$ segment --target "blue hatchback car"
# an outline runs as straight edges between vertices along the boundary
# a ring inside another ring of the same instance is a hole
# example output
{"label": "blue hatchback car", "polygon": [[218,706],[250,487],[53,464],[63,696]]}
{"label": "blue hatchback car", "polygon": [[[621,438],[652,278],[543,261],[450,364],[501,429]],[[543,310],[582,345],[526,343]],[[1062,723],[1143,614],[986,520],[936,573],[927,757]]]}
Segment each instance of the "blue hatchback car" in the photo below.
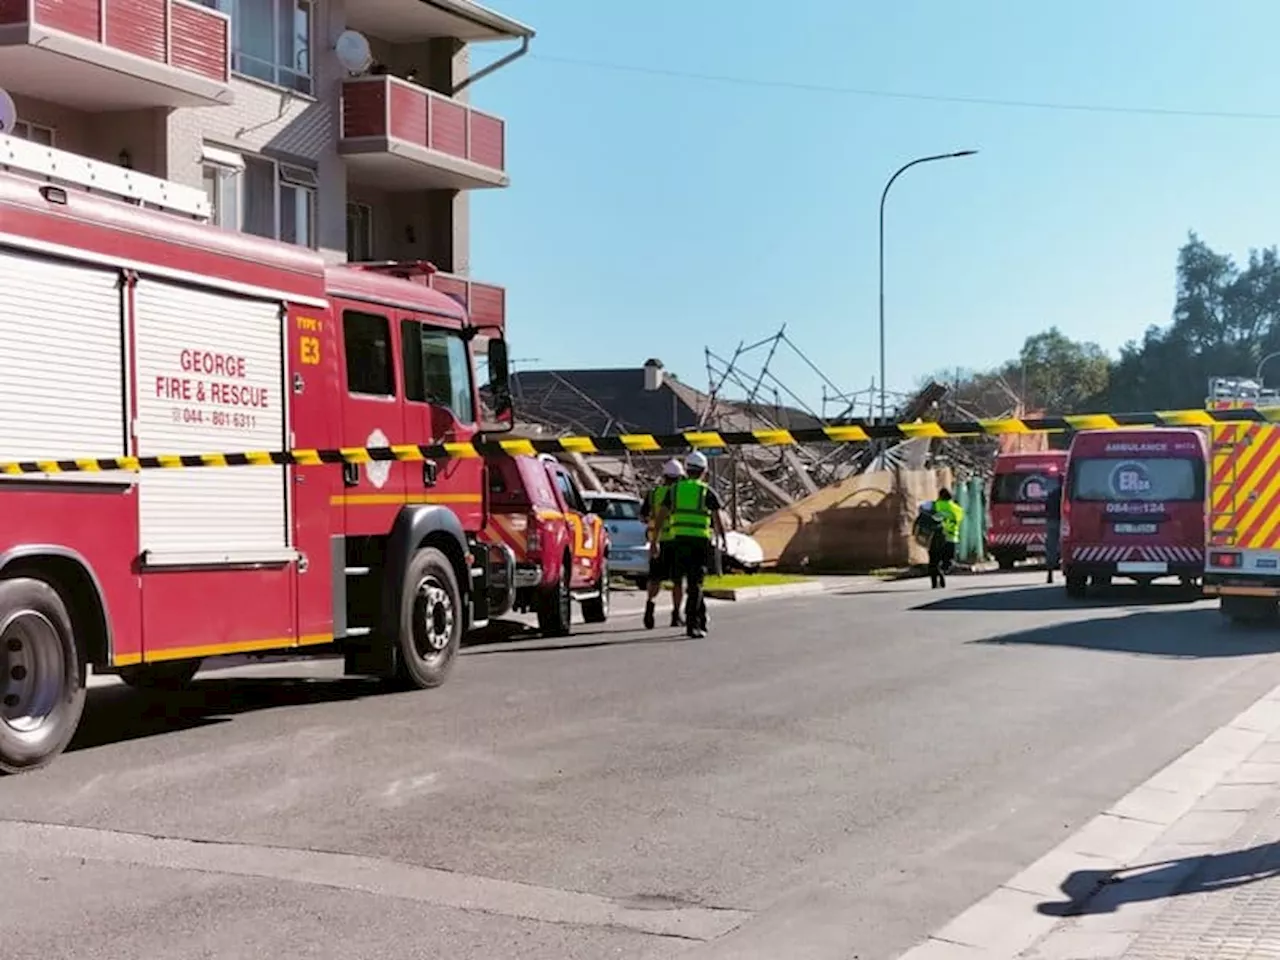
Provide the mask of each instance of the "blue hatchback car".
{"label": "blue hatchback car", "polygon": [[610,573],[640,582],[648,580],[649,554],[647,543],[647,525],[641,517],[642,500],[633,494],[583,491],[587,509],[601,518],[610,538],[609,567]]}

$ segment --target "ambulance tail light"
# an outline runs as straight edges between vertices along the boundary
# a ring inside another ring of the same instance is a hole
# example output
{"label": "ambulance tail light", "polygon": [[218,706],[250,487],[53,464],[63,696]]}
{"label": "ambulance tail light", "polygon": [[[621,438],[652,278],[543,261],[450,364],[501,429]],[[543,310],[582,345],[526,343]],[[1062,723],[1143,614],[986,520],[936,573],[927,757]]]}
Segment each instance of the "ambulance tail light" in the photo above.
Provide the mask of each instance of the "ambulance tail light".
{"label": "ambulance tail light", "polygon": [[1242,556],[1239,552],[1214,551],[1209,554],[1209,562],[1211,566],[1232,568],[1239,569],[1242,565]]}

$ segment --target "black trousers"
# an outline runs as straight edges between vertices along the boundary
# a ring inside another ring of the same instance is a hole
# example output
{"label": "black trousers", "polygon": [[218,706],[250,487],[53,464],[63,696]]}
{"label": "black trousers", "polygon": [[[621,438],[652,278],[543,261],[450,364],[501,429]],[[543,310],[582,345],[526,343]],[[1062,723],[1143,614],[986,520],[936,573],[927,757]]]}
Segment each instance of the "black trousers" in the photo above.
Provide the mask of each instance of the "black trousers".
{"label": "black trousers", "polygon": [[690,537],[676,537],[671,542],[671,575],[673,583],[679,583],[682,579],[686,582],[685,597],[685,620],[688,628],[706,628],[705,606],[702,595],[704,582],[711,557],[711,542],[705,539]]}
{"label": "black trousers", "polygon": [[936,537],[930,542],[928,568],[932,587],[946,586],[945,574],[954,559],[956,544],[941,537]]}

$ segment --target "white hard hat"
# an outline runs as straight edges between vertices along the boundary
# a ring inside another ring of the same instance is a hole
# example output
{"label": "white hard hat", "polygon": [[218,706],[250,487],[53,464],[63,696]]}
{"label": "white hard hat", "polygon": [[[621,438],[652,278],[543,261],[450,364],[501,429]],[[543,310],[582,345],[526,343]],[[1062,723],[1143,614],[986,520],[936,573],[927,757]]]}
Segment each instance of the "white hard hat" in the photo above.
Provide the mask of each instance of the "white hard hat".
{"label": "white hard hat", "polygon": [[664,465],[663,470],[663,475],[668,478],[678,478],[684,476],[685,471],[683,466],[678,459],[669,459]]}
{"label": "white hard hat", "polygon": [[694,451],[687,456],[685,463],[687,469],[692,470],[706,470],[708,463],[707,458],[699,451]]}

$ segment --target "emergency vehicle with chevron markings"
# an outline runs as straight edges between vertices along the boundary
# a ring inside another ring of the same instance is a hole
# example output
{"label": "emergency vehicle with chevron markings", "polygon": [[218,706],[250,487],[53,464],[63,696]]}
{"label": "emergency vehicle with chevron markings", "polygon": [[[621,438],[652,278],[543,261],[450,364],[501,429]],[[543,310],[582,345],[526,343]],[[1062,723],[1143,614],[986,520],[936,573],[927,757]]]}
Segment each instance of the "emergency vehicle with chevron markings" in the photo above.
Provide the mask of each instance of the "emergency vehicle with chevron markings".
{"label": "emergency vehicle with chevron markings", "polygon": [[989,499],[989,526],[987,534],[988,551],[1002,570],[1012,569],[1017,562],[1030,556],[1045,554],[1047,498],[1060,496],[1067,458],[1067,451],[1045,450],[1036,452],[1013,452],[996,455]]}
{"label": "emergency vehicle with chevron markings", "polygon": [[1206,530],[1205,490],[1208,449],[1204,432],[1194,428],[1139,427],[1084,431],[1072,437],[1062,504],[1061,563],[1068,596],[1083,597],[1088,584],[1105,585],[1118,575],[1144,584],[1167,577],[1177,577],[1186,585],[1194,585],[1203,574]]}
{"label": "emergency vehicle with chevron markings", "polygon": [[[483,429],[475,359],[486,343],[495,431],[512,420],[502,317],[469,316],[458,301],[431,287],[433,268],[423,264],[329,265],[315,252],[210,226],[204,192],[0,135],[0,459],[41,461],[42,473],[0,476],[0,770],[17,773],[50,763],[77,731],[85,701],[87,667],[139,686],[183,684],[206,658],[225,654],[340,652],[348,673],[381,677],[410,688],[437,687],[450,673],[463,634],[510,608],[515,560],[510,549],[480,540],[488,513],[485,459],[460,455],[439,462],[363,456],[363,462],[305,469],[243,454],[197,469],[129,469],[128,458],[234,451],[468,443]],[[51,457],[104,459],[108,468],[64,473]]]}
{"label": "emergency vehicle with chevron markings", "polygon": [[[1204,580],[1204,594],[1219,597],[1222,614],[1237,622],[1274,620],[1280,607],[1280,425],[1262,422],[1217,423],[1211,427],[1212,449],[1209,496],[1210,526]],[[1235,409],[1280,405],[1276,391],[1264,389],[1261,382],[1251,378],[1219,377],[1210,379],[1206,405],[1208,409]]]}

